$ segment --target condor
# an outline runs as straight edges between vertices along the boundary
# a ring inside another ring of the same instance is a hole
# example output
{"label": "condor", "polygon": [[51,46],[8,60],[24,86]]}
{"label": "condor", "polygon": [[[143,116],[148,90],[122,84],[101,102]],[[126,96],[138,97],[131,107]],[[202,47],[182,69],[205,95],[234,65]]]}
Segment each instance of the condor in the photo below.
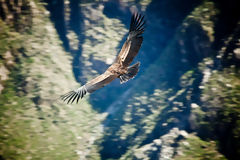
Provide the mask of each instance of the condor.
{"label": "condor", "polygon": [[91,93],[105,86],[114,80],[114,79],[119,78],[121,84],[126,82],[131,79],[137,74],[139,70],[140,62],[138,62],[135,64],[131,66],[129,66],[133,60],[136,55],[137,55],[140,48],[143,40],[143,36],[142,35],[144,31],[145,21],[144,22],[144,17],[139,14],[134,14],[131,19],[130,27],[128,36],[117,58],[113,64],[102,74],[87,83],[79,88],[75,90],[69,92],[61,96],[62,101],[67,101],[67,103],[73,103],[76,99],[76,103],[78,103],[79,99],[84,97],[83,96],[87,93]]}

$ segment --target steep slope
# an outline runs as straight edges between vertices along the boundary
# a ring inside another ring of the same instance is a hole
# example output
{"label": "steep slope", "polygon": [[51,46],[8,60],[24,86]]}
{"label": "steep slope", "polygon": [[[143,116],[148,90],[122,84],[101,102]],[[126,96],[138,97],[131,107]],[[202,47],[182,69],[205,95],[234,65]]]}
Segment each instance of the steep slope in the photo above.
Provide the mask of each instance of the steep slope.
{"label": "steep slope", "polygon": [[[49,14],[39,1],[29,1],[25,0],[17,3],[14,1],[1,1],[0,6],[4,9],[2,15],[9,15],[0,19],[1,31],[1,84],[2,88],[0,98],[0,124],[1,128],[0,133],[0,151],[1,159],[83,159],[88,155],[94,155],[98,158],[96,147],[92,146],[94,141],[100,132],[99,123],[101,122],[102,116],[95,113],[87,102],[83,100],[81,105],[66,105],[57,99],[60,95],[78,86],[74,79],[71,66],[71,58],[68,53],[64,51],[54,28],[48,18]],[[8,19],[19,10],[20,10],[17,20],[22,19],[24,20],[15,22],[16,19]],[[30,18],[30,23],[26,23],[26,18]],[[29,14],[20,15],[21,12]],[[16,28],[16,22],[20,29]]]}

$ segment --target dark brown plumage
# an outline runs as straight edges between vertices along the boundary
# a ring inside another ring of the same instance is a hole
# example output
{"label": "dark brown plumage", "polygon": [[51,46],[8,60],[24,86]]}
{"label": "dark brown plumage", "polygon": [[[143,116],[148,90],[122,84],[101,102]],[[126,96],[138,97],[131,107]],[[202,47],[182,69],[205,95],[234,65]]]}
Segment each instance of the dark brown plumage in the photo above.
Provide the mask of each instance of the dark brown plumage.
{"label": "dark brown plumage", "polygon": [[105,86],[114,80],[114,79],[119,78],[121,83],[127,82],[128,80],[133,78],[138,72],[140,64],[139,62],[129,67],[129,66],[132,62],[134,58],[137,54],[141,46],[143,39],[142,35],[144,31],[144,26],[145,24],[144,17],[139,14],[134,14],[131,19],[130,27],[128,36],[117,58],[113,64],[102,74],[90,81],[88,83],[73,91],[71,91],[60,97],[63,101],[67,101],[67,103],[73,103],[76,99],[76,103],[78,103],[79,99],[84,97],[83,96],[87,93],[91,93]]}

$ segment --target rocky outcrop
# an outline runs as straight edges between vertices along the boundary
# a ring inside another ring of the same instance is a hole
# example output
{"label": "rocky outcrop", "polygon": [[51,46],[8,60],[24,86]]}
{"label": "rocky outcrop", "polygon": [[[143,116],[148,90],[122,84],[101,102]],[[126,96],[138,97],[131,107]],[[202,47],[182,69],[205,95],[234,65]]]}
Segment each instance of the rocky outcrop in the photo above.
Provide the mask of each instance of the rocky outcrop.
{"label": "rocky outcrop", "polygon": [[125,154],[128,156],[123,156],[122,159],[130,158],[131,154],[132,156],[131,160],[132,159],[155,159],[166,160],[173,159],[173,155],[175,155],[177,142],[184,138],[186,138],[188,137],[188,133],[187,132],[183,130],[179,130],[178,128],[173,128],[166,134],[158,139],[154,139],[152,143],[147,144],[139,148],[135,149],[131,153]]}

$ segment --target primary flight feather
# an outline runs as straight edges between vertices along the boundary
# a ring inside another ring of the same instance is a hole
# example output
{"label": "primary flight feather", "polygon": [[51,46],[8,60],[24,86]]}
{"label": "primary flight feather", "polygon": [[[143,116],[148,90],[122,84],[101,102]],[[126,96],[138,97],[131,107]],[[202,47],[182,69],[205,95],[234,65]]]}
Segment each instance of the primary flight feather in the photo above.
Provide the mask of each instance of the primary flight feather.
{"label": "primary flight feather", "polygon": [[83,96],[87,93],[91,93],[105,86],[114,80],[114,79],[119,78],[121,83],[127,82],[128,80],[133,78],[138,72],[139,71],[140,61],[135,64],[131,66],[129,66],[138,52],[141,46],[143,39],[142,35],[144,31],[144,24],[145,26],[144,16],[143,16],[139,14],[134,14],[131,19],[130,27],[128,36],[118,56],[114,63],[102,74],[87,83],[79,88],[75,90],[69,92],[61,96],[62,101],[67,101],[67,103],[73,103],[76,99],[76,103],[78,103],[79,99],[84,97]]}

